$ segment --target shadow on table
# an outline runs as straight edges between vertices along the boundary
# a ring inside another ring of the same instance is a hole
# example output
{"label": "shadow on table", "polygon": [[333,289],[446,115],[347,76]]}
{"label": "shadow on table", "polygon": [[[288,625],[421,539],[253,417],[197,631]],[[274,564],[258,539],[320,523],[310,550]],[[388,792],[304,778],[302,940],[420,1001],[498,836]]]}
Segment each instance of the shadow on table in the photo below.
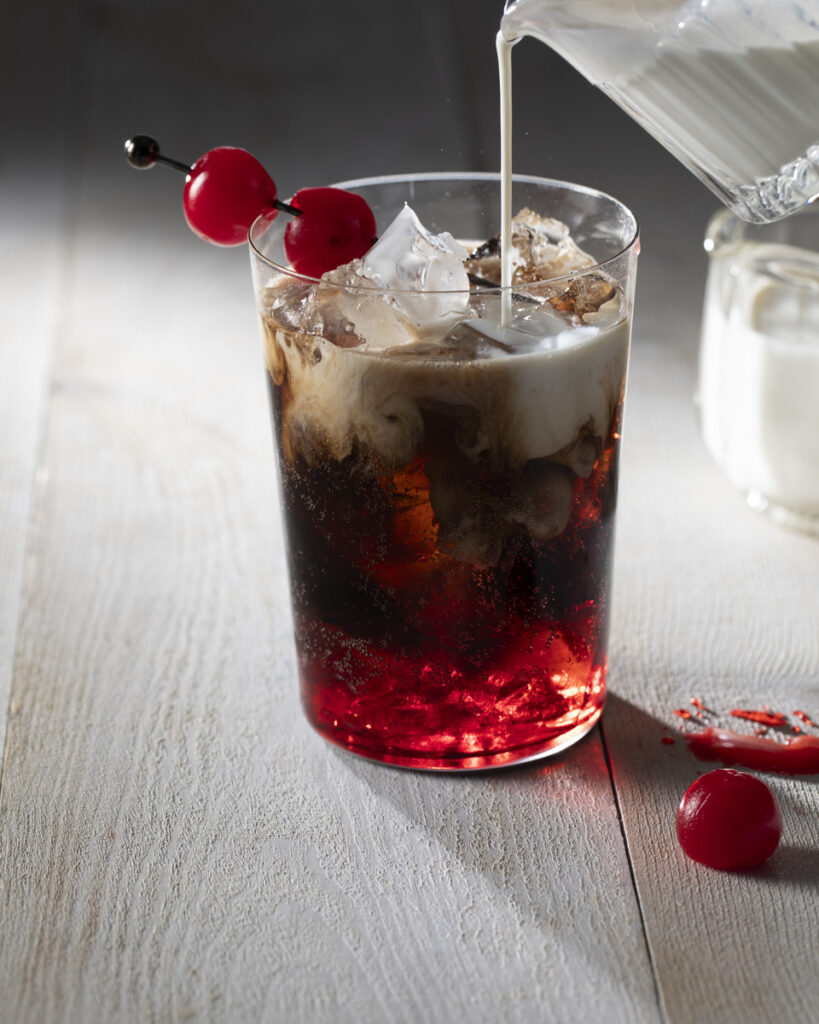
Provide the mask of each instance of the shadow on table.
{"label": "shadow on table", "polygon": [[588,863],[593,865],[601,847],[615,853],[621,841],[619,813],[613,793],[612,778],[631,776],[645,770],[640,758],[624,757],[612,763],[608,749],[609,722],[616,723],[619,734],[627,722],[629,732],[638,736],[627,748],[651,750],[653,786],[660,782],[676,795],[682,770],[692,778],[690,754],[677,738],[674,746],[663,744],[663,738],[679,735],[667,725],[614,694],[609,694],[602,724],[569,749],[552,757],[516,766],[461,772],[408,770],[365,760],[335,748],[332,756],[367,789],[369,796],[388,802],[425,835],[429,841],[443,843],[467,867],[492,874],[509,858],[503,871],[519,856],[525,839],[536,856],[553,856],[548,844],[570,845]]}
{"label": "shadow on table", "polygon": [[489,980],[499,969],[489,961],[509,954],[507,966],[519,985],[577,992],[577,978],[588,981],[586,1011],[615,1001],[615,1020],[658,1020],[657,1001],[601,733],[596,727],[581,742],[554,758],[510,768],[456,774],[397,770],[338,752],[332,757],[347,780],[335,780],[344,789],[345,805],[362,848],[375,849],[379,870],[402,909],[396,912],[409,923],[422,911],[438,945],[445,935],[465,964],[482,963]]}
{"label": "shadow on table", "polygon": [[[541,827],[554,817],[556,826],[595,831],[601,815],[612,814],[613,792],[633,803],[649,781],[652,805],[668,807],[671,821],[680,797],[696,777],[721,766],[718,762],[699,761],[688,749],[683,732],[616,693],[609,693],[601,724],[571,748],[543,761],[494,769],[465,772],[433,772],[409,771],[366,761],[336,749],[335,755],[376,797],[384,799],[430,834],[430,838],[450,845],[461,861],[478,870],[496,867],[509,836],[498,824],[498,807],[505,805],[508,815],[505,825],[519,840],[521,827]],[[767,883],[785,882],[819,887],[819,849],[787,845],[787,822],[812,813],[793,792],[777,791],[786,824],[784,840],[771,862],[752,874]],[[483,828],[495,834],[491,852],[485,843],[464,841],[464,836]],[[764,775],[776,790],[776,775]],[[535,807],[542,820],[540,826],[534,824]],[[805,776],[802,781],[817,782],[819,778]],[[676,843],[672,824],[669,840]],[[619,806],[615,812],[619,824]]]}
{"label": "shadow on table", "polygon": [[761,882],[775,886],[784,882],[819,890],[819,849],[784,845],[779,847],[770,860],[761,868],[748,874]]}

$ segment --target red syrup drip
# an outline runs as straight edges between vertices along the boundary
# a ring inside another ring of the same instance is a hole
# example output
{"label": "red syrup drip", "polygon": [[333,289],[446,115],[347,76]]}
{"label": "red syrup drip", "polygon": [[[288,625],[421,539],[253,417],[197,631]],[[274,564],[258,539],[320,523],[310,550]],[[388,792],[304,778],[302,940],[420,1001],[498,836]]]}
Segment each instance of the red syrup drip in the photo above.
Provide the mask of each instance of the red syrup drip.
{"label": "red syrup drip", "polygon": [[811,719],[804,711],[798,710],[793,710],[792,715],[798,719],[804,724],[810,727],[816,727],[816,723],[814,723]]}
{"label": "red syrup drip", "polygon": [[731,709],[729,713],[733,717],[752,721],[766,726],[779,727],[787,726],[789,724],[785,715],[767,710],[753,710]]}
{"label": "red syrup drip", "polygon": [[686,709],[682,708],[679,708],[674,711],[675,715],[683,719],[689,719],[692,717],[690,712]]}
{"label": "red syrup drip", "polygon": [[701,699],[695,697],[690,700],[691,705],[693,706],[701,712],[705,711],[705,707]]}
{"label": "red syrup drip", "polygon": [[672,737],[665,736],[661,738],[661,743],[668,745],[673,745],[675,741]]}
{"label": "red syrup drip", "polygon": [[755,770],[795,775],[808,775],[819,774],[819,737],[803,735],[796,739],[783,743],[755,736],[742,735],[732,731],[710,727],[698,733],[685,736],[690,751],[700,760],[721,762],[727,765],[738,765]]}

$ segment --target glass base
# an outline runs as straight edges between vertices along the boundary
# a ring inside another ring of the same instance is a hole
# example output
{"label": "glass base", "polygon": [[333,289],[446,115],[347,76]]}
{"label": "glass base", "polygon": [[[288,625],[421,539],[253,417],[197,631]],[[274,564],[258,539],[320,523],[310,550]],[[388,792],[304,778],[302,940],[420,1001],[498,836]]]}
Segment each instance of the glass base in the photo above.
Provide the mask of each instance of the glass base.
{"label": "glass base", "polygon": [[747,505],[753,510],[764,515],[778,525],[796,531],[812,535],[819,536],[819,511],[812,513],[793,510],[777,503],[758,491],[751,490],[747,493],[746,498]]}
{"label": "glass base", "polygon": [[343,750],[369,761],[412,770],[438,772],[463,773],[507,768],[556,756],[580,741],[596,724],[602,715],[603,702],[585,710],[582,719],[577,725],[553,735],[541,742],[509,750],[471,755],[456,754],[451,756],[436,754],[421,756],[416,752],[403,752],[397,749],[389,749],[376,753],[369,747],[363,747],[351,736],[346,737],[323,729],[313,721],[309,723],[322,737]]}

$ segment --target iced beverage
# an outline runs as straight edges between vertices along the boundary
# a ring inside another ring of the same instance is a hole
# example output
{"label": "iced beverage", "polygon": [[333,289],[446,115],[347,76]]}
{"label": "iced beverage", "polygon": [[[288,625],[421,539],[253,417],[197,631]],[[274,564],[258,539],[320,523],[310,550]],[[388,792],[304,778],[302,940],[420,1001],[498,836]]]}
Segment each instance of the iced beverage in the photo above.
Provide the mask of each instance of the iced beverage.
{"label": "iced beverage", "polygon": [[610,586],[618,458],[637,248],[635,219],[619,203],[596,192],[535,179],[516,181],[516,269],[511,292],[498,288],[497,177],[381,179],[345,185],[369,200],[381,237],[369,255],[314,282],[288,272],[279,252],[281,225],[258,223],[250,234],[278,458],[298,659],[304,705],[311,724],[329,740],[366,757],[409,767],[465,769],[503,765],[558,751],[588,732],[602,711],[606,684]]}

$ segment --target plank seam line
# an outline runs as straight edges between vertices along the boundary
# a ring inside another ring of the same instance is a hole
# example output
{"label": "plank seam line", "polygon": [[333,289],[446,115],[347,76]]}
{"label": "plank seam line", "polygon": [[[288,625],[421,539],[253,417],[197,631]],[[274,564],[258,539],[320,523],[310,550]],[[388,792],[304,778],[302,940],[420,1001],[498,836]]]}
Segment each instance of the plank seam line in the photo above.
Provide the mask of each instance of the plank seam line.
{"label": "plank seam line", "polygon": [[652,979],[658,1011],[661,1021],[667,1022],[667,1016],[664,1009],[659,987],[656,969],[649,940],[645,917],[642,906],[631,853],[625,829],[622,811],[614,779],[614,774],[603,722],[601,718],[599,725],[603,753],[608,773],[618,821],[625,851],[631,881],[634,892],[647,954],[651,971]]}

